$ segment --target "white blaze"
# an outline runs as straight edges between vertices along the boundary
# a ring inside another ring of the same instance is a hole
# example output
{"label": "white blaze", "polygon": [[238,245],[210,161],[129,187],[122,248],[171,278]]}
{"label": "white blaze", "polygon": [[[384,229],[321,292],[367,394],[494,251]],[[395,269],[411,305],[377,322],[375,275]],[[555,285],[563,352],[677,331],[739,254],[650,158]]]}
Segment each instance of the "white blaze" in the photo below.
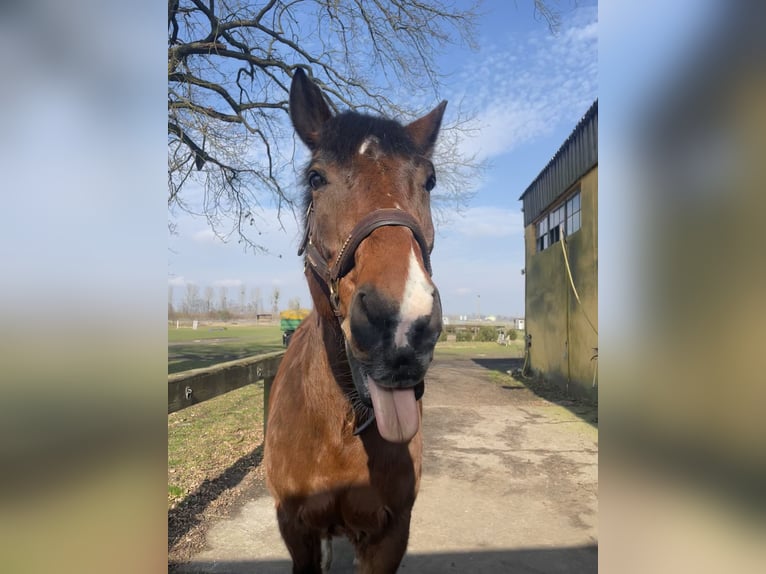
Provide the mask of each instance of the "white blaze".
{"label": "white blaze", "polygon": [[378,143],[377,142],[377,138],[374,136],[368,136],[362,143],[359,149],[359,154],[363,156],[366,152],[368,147],[372,144]]}
{"label": "white blaze", "polygon": [[408,345],[407,334],[412,323],[417,319],[431,314],[433,306],[433,296],[434,288],[421,267],[413,250],[411,248],[409,262],[408,275],[400,308],[399,321],[395,335],[395,346],[402,347]]}

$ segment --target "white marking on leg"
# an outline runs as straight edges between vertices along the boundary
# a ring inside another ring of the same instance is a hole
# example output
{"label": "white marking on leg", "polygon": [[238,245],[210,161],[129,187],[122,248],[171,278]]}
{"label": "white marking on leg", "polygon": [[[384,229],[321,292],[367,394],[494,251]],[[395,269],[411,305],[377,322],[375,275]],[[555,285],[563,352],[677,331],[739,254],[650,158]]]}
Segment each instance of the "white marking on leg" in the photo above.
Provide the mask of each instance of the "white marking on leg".
{"label": "white marking on leg", "polygon": [[425,316],[430,316],[433,308],[433,298],[434,288],[421,267],[413,250],[411,248],[409,260],[408,275],[405,286],[399,314],[399,323],[396,330],[394,340],[396,346],[403,347],[408,345],[407,334],[412,323],[419,318]]}
{"label": "white marking on leg", "polygon": [[321,569],[323,574],[329,573],[332,562],[333,554],[332,544],[332,540],[331,536],[326,538],[322,538],[321,543]]}

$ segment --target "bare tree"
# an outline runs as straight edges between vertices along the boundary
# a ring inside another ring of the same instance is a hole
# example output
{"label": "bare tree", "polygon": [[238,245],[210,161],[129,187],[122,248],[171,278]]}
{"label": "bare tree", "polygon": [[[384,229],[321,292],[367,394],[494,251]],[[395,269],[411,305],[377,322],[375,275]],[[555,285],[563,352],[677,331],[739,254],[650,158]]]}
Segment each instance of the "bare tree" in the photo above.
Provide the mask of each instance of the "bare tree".
{"label": "bare tree", "polygon": [[219,308],[221,312],[226,312],[228,309],[228,300],[227,302],[228,294],[228,287],[221,285],[219,288]]}
{"label": "bare tree", "polygon": [[[397,117],[405,122],[432,107],[443,80],[435,64],[435,56],[448,44],[471,47],[476,8],[456,9],[446,0],[400,0],[365,2],[358,0],[300,0],[253,3],[242,0],[168,0],[168,159],[169,207],[172,213],[179,209],[205,216],[214,231],[223,239],[233,238],[256,250],[264,250],[257,237],[262,207],[275,206],[278,214],[294,204],[294,195],[288,191],[295,179],[292,167],[296,145],[287,121],[289,80],[297,68],[302,68],[319,83],[334,109],[345,108]],[[481,166],[459,152],[457,132],[465,128],[462,118],[442,128],[444,142],[437,151],[436,161],[447,172],[435,194],[437,205],[449,199],[449,205],[464,204],[471,193],[470,181]]]}
{"label": "bare tree", "polygon": [[247,289],[244,283],[240,286],[239,299],[239,308],[238,313],[243,316],[244,316],[246,308],[246,291]]}
{"label": "bare tree", "polygon": [[279,301],[281,293],[278,287],[275,287],[272,293],[271,302],[272,300],[272,315],[276,317],[279,312]]}
{"label": "bare tree", "polygon": [[560,15],[557,11],[553,9],[542,0],[534,0],[534,14],[536,18],[541,18],[545,20],[551,32],[555,34],[558,33],[561,24]]}
{"label": "bare tree", "polygon": [[251,289],[251,303],[253,310],[253,314],[257,315],[262,312],[263,305],[261,291],[260,287],[255,287]]}
{"label": "bare tree", "polygon": [[289,309],[298,311],[301,309],[301,305],[300,298],[298,297],[294,297],[289,300],[288,305]]}
{"label": "bare tree", "polygon": [[168,285],[168,319],[170,320],[175,319],[176,313],[174,305],[174,290],[173,285]]}
{"label": "bare tree", "polygon": [[199,287],[193,283],[187,283],[185,297],[183,304],[183,310],[185,314],[192,315],[198,312],[199,308]]}
{"label": "bare tree", "polygon": [[213,305],[214,291],[213,287],[209,286],[205,286],[204,295],[205,308],[204,310],[206,314],[210,315],[213,310]]}

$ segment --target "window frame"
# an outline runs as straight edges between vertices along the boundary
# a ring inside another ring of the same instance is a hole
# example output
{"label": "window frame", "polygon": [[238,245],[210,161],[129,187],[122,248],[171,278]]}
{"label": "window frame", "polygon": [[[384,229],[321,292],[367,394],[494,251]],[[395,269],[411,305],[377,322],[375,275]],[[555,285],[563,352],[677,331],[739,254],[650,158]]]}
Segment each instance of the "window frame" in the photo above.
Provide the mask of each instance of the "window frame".
{"label": "window frame", "polygon": [[581,229],[582,225],[582,208],[581,187],[578,185],[560,201],[556,203],[541,216],[535,223],[536,252],[542,252],[561,240],[562,231],[563,227],[565,237],[569,237]]}

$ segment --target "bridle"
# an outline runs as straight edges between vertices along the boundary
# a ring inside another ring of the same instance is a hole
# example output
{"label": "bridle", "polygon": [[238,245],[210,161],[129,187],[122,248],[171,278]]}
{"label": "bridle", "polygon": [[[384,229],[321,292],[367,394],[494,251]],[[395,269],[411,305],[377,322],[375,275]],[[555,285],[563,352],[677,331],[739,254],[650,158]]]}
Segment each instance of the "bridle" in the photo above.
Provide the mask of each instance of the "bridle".
{"label": "bridle", "polygon": [[[418,223],[412,215],[400,209],[390,208],[378,209],[370,213],[357,223],[345,240],[335,260],[330,265],[314,242],[315,224],[315,215],[312,201],[307,210],[304,234],[298,253],[299,257],[305,253],[305,264],[318,278],[327,295],[334,313],[339,322],[344,319],[340,311],[339,290],[339,281],[352,270],[355,264],[354,255],[360,244],[376,229],[386,226],[402,226],[410,229],[420,248],[425,268],[430,277],[432,273],[430,262],[430,250]],[[371,409],[366,412],[367,419],[354,408],[358,421],[353,434],[358,435],[371,425],[375,419],[375,414]],[[353,371],[352,367],[352,378],[357,386]]]}
{"label": "bridle", "polygon": [[360,244],[376,229],[386,226],[402,226],[410,229],[420,248],[425,268],[430,277],[432,273],[430,262],[430,250],[418,223],[412,215],[400,209],[392,208],[377,209],[366,216],[355,226],[347,237],[333,263],[329,264],[314,242],[315,218],[313,202],[311,202],[307,211],[304,235],[298,252],[299,256],[305,254],[305,264],[320,278],[326,289],[331,306],[336,316],[342,319],[339,307],[339,281],[352,270],[355,264],[354,255]]}

